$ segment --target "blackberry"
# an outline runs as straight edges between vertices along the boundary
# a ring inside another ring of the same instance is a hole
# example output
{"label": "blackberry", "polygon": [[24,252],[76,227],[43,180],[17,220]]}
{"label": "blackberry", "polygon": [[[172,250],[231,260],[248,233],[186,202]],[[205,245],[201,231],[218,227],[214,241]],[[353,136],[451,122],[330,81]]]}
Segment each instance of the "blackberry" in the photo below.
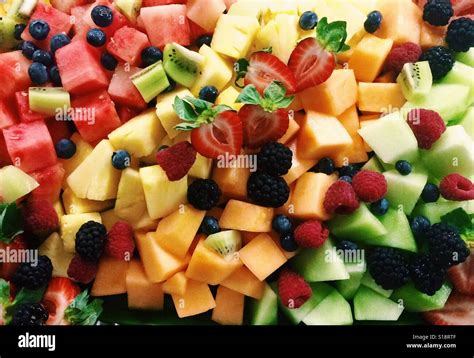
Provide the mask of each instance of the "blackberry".
{"label": "blackberry", "polygon": [[430,48],[423,53],[420,58],[420,61],[428,61],[432,72],[433,79],[438,80],[445,76],[452,68],[454,65],[454,60],[452,55],[450,51],[445,47],[440,46],[436,46]]}
{"label": "blackberry", "polygon": [[256,172],[251,174],[247,183],[247,194],[250,199],[258,205],[266,207],[273,207],[275,208],[280,207],[286,203],[289,197],[290,189],[284,179],[278,176],[271,175],[261,172]]}
{"label": "blackberry", "polygon": [[431,226],[427,231],[426,236],[429,246],[429,251],[434,260],[440,267],[447,268],[461,263],[465,261],[469,255],[470,251],[457,230],[453,227],[445,223],[438,223]]}
{"label": "blackberry", "polygon": [[28,289],[35,290],[46,286],[49,282],[51,278],[52,274],[53,267],[51,261],[48,257],[43,255],[38,257],[38,261],[34,267],[32,262],[25,262],[20,265],[15,272],[12,281],[19,287],[23,287]]}
{"label": "blackberry", "polygon": [[23,304],[18,307],[13,315],[12,324],[15,326],[37,326],[44,325],[48,319],[49,315],[48,312],[42,304],[38,303],[33,303],[31,304]]}
{"label": "blackberry", "polygon": [[450,49],[456,52],[467,52],[469,48],[474,47],[474,20],[466,17],[462,17],[453,21],[449,24],[446,37],[446,41]]}
{"label": "blackberry", "polygon": [[369,251],[367,258],[368,269],[377,284],[388,290],[398,288],[404,285],[409,279],[409,262],[406,256],[399,250],[387,247],[376,247]]}
{"label": "blackberry", "polygon": [[260,151],[257,155],[257,169],[268,174],[279,176],[287,174],[292,164],[292,159],[293,155],[291,150],[283,144],[276,142],[272,142],[266,144],[262,147]]}
{"label": "blackberry", "polygon": [[448,24],[449,20],[454,14],[454,13],[450,0],[428,0],[424,7],[423,12],[423,20],[434,26],[443,26]]}
{"label": "blackberry", "polygon": [[84,260],[92,262],[97,262],[101,255],[105,244],[106,236],[106,230],[105,226],[97,222],[93,221],[88,221],[82,225],[76,235],[75,242],[75,247],[76,251]]}
{"label": "blackberry", "polygon": [[423,254],[415,257],[410,266],[410,275],[416,288],[423,293],[432,296],[440,289],[443,284],[446,277],[446,269],[438,266],[433,258],[428,254]]}
{"label": "blackberry", "polygon": [[213,207],[217,205],[221,196],[221,191],[218,185],[214,180],[210,179],[197,179],[188,187],[187,196],[189,203],[199,210],[209,210]]}

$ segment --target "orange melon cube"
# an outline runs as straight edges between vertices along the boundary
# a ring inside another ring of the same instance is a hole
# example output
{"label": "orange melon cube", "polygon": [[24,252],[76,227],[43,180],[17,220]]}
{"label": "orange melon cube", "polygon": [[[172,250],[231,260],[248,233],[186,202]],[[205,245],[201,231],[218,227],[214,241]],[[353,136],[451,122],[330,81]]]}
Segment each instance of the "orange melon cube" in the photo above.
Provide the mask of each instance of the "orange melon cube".
{"label": "orange melon cube", "polygon": [[283,177],[288,184],[290,184],[297,180],[298,178],[311,168],[318,162],[318,158],[311,159],[303,158],[299,153],[299,149],[300,144],[298,140],[294,139],[289,143],[287,144],[288,148],[292,151],[293,154],[292,165],[288,173]]}
{"label": "orange melon cube", "polygon": [[431,47],[440,46],[446,46],[445,39],[447,30],[447,26],[433,26],[423,20],[421,23],[420,45],[423,49],[427,49]]}
{"label": "orange melon cube", "polygon": [[245,298],[243,294],[232,290],[223,286],[218,286],[217,292],[215,300],[216,306],[213,310],[212,315],[212,320],[222,325],[242,325],[243,321],[244,309],[244,300]]}
{"label": "orange melon cube", "polygon": [[213,250],[209,248],[204,244],[204,240],[201,240],[196,247],[194,251],[185,274],[187,278],[213,285],[217,285],[230,275],[237,269],[242,266],[242,262],[237,257],[226,260],[220,255]]}
{"label": "orange melon cube", "polygon": [[410,0],[385,0],[380,2],[378,10],[382,13],[383,20],[379,29],[375,33],[375,35],[384,38],[389,38],[393,40],[395,44],[401,44],[407,42],[420,43],[420,37],[422,17],[422,10]]}
{"label": "orange melon cube", "polygon": [[239,257],[244,264],[260,281],[264,280],[271,274],[284,264],[288,260],[268,234],[262,233],[251,241],[239,251]]}
{"label": "orange melon cube", "polygon": [[327,175],[323,173],[317,173],[307,172],[297,180],[292,199],[292,201],[294,212],[293,216],[302,219],[316,219],[325,221],[331,218],[331,215],[326,212],[323,205],[325,196],[328,189],[337,179],[335,175]]}
{"label": "orange melon cube", "polygon": [[334,117],[328,115],[310,111],[307,114],[303,126],[302,126],[297,139],[299,143],[298,149],[298,153],[302,158],[319,159],[328,156],[352,144],[352,139],[347,131],[341,123]]}
{"label": "orange melon cube", "polygon": [[185,257],[206,213],[205,211],[198,210],[190,205],[185,205],[161,220],[158,225],[156,232],[156,239],[158,244],[170,253],[179,258]]}
{"label": "orange melon cube", "polygon": [[204,283],[192,280],[188,280],[185,293],[181,295],[177,294],[173,294],[172,299],[179,318],[182,318],[200,314],[208,311],[216,307],[216,304],[214,298],[208,285]]}
{"label": "orange melon cube", "polygon": [[298,124],[294,118],[294,115],[290,115],[289,118],[289,126],[287,132],[277,141],[280,143],[284,144],[291,140],[293,138],[300,128],[299,124]]}
{"label": "orange melon cube", "polygon": [[91,290],[91,296],[105,296],[127,293],[126,279],[129,263],[129,261],[119,260],[105,256],[104,255],[99,262],[98,270]]}
{"label": "orange melon cube", "polygon": [[128,302],[128,307],[131,309],[158,310],[163,309],[164,295],[162,284],[158,283],[154,283],[149,280],[146,274],[142,264],[139,260],[135,259],[130,262],[126,277],[126,286]]}
{"label": "orange melon cube", "polygon": [[162,284],[163,290],[165,293],[169,294],[173,294],[182,295],[185,293],[187,285],[188,280],[184,273],[185,272],[178,272],[171,277]]}
{"label": "orange melon cube", "polygon": [[[320,85],[309,88],[301,92],[300,96],[303,106],[306,111],[312,111],[321,112],[337,116],[357,102],[357,84],[353,69],[341,69],[334,71],[329,79]],[[340,91],[343,87],[344,91]]]}
{"label": "orange melon cube", "polygon": [[367,33],[357,46],[356,46],[352,55],[348,62],[349,68],[353,69],[355,76],[358,81],[371,82],[379,75],[383,67],[385,61],[393,45],[393,40],[389,39],[382,39]]}
{"label": "orange melon cube", "polygon": [[400,85],[397,83],[373,83],[359,82],[358,91],[359,95],[358,100],[358,107],[361,111],[390,113],[401,108],[406,101],[403,95]]}
{"label": "orange melon cube", "polygon": [[357,109],[355,105],[349,108],[344,112],[336,118],[339,120],[339,121],[344,127],[350,136],[354,136],[357,132],[359,128],[359,119]]}
{"label": "orange melon cube", "polygon": [[223,168],[216,165],[213,171],[212,178],[219,186],[221,190],[224,197],[232,199],[246,199],[247,195],[247,182],[250,175],[250,168]]}
{"label": "orange melon cube", "polygon": [[275,215],[280,214],[291,216],[294,214],[293,196],[295,185],[296,187],[296,182],[294,182],[289,185],[290,190],[290,194],[288,200],[284,205],[280,207],[275,209]]}
{"label": "orange melon cube", "polygon": [[220,219],[220,223],[221,228],[253,232],[267,232],[271,231],[271,226],[274,212],[273,208],[268,208],[245,202],[232,199],[226,205]]}
{"label": "orange melon cube", "polygon": [[176,273],[185,269],[189,261],[189,255],[183,259],[177,257],[168,252],[158,244],[155,232],[150,232],[146,234],[142,233],[136,233],[135,237],[138,250],[144,266],[145,271],[151,282],[163,282],[172,276]]}
{"label": "orange melon cube", "polygon": [[367,121],[374,120],[378,120],[381,116],[381,114],[379,113],[370,113],[366,112],[366,113],[359,116],[359,121],[362,126],[362,122]]}
{"label": "orange melon cube", "polygon": [[257,299],[259,299],[262,297],[264,288],[264,282],[259,280],[246,266],[242,266],[231,274],[231,275],[221,282],[221,286],[223,286],[247,296]]}

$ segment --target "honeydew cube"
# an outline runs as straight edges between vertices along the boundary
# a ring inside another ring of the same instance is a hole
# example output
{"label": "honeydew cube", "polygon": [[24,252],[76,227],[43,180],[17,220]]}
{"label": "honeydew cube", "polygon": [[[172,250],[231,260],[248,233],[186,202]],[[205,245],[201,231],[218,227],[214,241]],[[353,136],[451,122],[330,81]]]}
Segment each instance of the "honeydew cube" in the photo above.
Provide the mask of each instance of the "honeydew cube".
{"label": "honeydew cube", "polygon": [[431,224],[441,222],[441,217],[450,212],[458,208],[462,208],[469,214],[474,214],[474,200],[466,201],[440,201],[430,203],[426,203],[417,205],[412,214],[417,216],[420,215],[425,216],[429,220]]}
{"label": "honeydew cube", "polygon": [[213,309],[212,320],[222,325],[240,325],[243,323],[244,309],[244,302],[245,298],[243,294],[232,290],[223,286],[218,286],[217,292],[215,301],[217,306]]}
{"label": "honeydew cube", "polygon": [[262,297],[264,288],[264,281],[260,281],[246,266],[242,266],[233,272],[233,273],[220,283],[222,287],[223,286],[245,295],[256,299],[260,299]]}
{"label": "honeydew cube", "polygon": [[460,52],[455,54],[455,59],[460,62],[461,62],[469,66],[474,67],[474,47],[472,47],[466,52]]}
{"label": "honeydew cube", "polygon": [[383,173],[387,182],[387,192],[385,196],[389,201],[391,206],[396,209],[404,211],[408,216],[412,212],[428,179],[427,174],[421,173],[413,172],[406,176],[402,175],[395,170],[391,170]]}
{"label": "honeydew cube", "polygon": [[142,264],[139,259],[135,259],[130,262],[126,276],[126,286],[128,305],[128,309],[151,310],[159,310],[163,309],[164,299],[164,293],[162,284],[158,283],[154,283],[149,280]]}
{"label": "honeydew cube", "polygon": [[91,296],[106,296],[127,293],[126,279],[129,266],[129,262],[127,261],[116,259],[105,256],[99,261],[98,270],[94,282],[91,289]]}
{"label": "honeydew cube", "polygon": [[64,244],[64,248],[67,252],[71,253],[75,253],[75,238],[76,234],[79,230],[82,225],[89,221],[94,221],[102,224],[100,213],[84,213],[82,214],[77,214],[65,215],[61,217],[60,222],[60,234]]}
{"label": "honeydew cube", "polygon": [[246,56],[250,48],[259,27],[259,23],[256,18],[246,16],[226,15],[222,15],[218,21],[215,29],[211,46],[212,49],[217,52],[235,59],[238,59]]}
{"label": "honeydew cube", "polygon": [[139,231],[151,231],[156,230],[159,220],[153,219],[151,219],[146,211],[145,212],[143,216],[140,220],[136,222],[132,222],[132,226],[134,230]]}
{"label": "honeydew cube", "polygon": [[232,108],[237,111],[243,106],[243,104],[235,102],[240,93],[235,87],[231,86],[229,86],[219,94],[216,100],[216,104],[219,105],[226,105]]}
{"label": "honeydew cube", "polygon": [[463,118],[460,122],[459,124],[463,126],[467,134],[474,140],[474,106],[468,109]]}
{"label": "honeydew cube", "polygon": [[375,152],[380,159],[385,163],[394,164],[399,160],[407,160],[413,163],[418,157],[418,143],[411,129],[399,111],[381,118],[370,125],[361,128],[358,132],[367,143]]}
{"label": "honeydew cube", "polygon": [[245,202],[232,199],[231,198],[226,205],[220,219],[220,223],[221,228],[252,232],[271,232],[271,224],[274,212],[273,208],[268,208]]}
{"label": "honeydew cube", "polygon": [[235,167],[226,167],[219,165],[219,161],[214,169],[212,174],[212,178],[219,186],[221,190],[223,195],[228,198],[245,200],[247,197],[247,182],[249,177],[251,173],[249,168]]}
{"label": "honeydew cube", "polygon": [[100,212],[108,209],[113,207],[114,203],[112,200],[102,201],[98,201],[78,198],[70,188],[66,188],[63,192],[62,199],[66,214],[78,214],[94,212]]}
{"label": "honeydew cube", "polygon": [[[76,151],[74,155],[69,159],[59,159],[59,161],[63,166],[65,173],[64,178],[67,178],[89,155],[92,152],[93,148],[90,143],[84,141],[78,132],[75,132],[70,138],[76,146]],[[66,184],[66,181],[63,183]]]}
{"label": "honeydew cube", "polygon": [[[362,128],[369,125],[373,124],[374,122],[378,120],[378,117],[377,119],[367,120],[361,121],[360,124],[360,128]],[[364,140],[363,145],[364,143],[364,148],[366,152],[371,152],[372,150],[370,146]]]}
{"label": "honeydew cube", "polygon": [[445,84],[459,84],[467,86],[470,90],[470,94],[467,103],[471,106],[474,102],[474,68],[460,62],[456,61],[453,67],[442,80],[441,82]]}
{"label": "honeydew cube", "polygon": [[292,151],[293,154],[292,165],[288,173],[283,177],[288,184],[291,184],[305,173],[317,163],[319,159],[311,159],[303,158],[299,153],[299,148],[305,144],[297,140],[297,137],[287,144],[288,148]]}
{"label": "honeydew cube", "polygon": [[189,280],[185,293],[182,295],[173,294],[172,297],[178,317],[182,318],[200,314],[208,311],[216,307],[216,305],[212,293],[207,284],[193,280]]}
{"label": "honeydew cube", "polygon": [[177,181],[170,181],[165,172],[158,164],[154,166],[140,168],[139,171],[145,196],[148,213],[151,219],[156,219],[164,217],[176,210],[180,204],[186,203],[187,189],[187,176]]}
{"label": "honeydew cube", "polygon": [[64,246],[64,242],[61,238],[58,233],[53,233],[44,241],[38,249],[38,254],[48,256],[52,262],[53,268],[52,277],[69,277],[67,273],[69,265],[74,255],[74,254],[65,250]]}
{"label": "honeydew cube", "polygon": [[185,293],[187,285],[188,279],[185,275],[185,273],[183,272],[178,272],[172,276],[163,283],[163,291],[168,294],[173,294],[182,295]]}
{"label": "honeydew cube", "polygon": [[169,93],[163,94],[157,97],[156,113],[160,121],[162,126],[166,132],[169,138],[172,139],[181,133],[177,129],[176,131],[175,126],[182,122],[182,121],[175,112],[173,108],[173,104],[176,97],[183,98],[186,96],[191,96],[192,98],[192,93],[187,89],[178,89]]}
{"label": "honeydew cube", "polygon": [[40,185],[35,179],[24,172],[20,169],[15,166],[10,165],[4,167],[0,169],[0,202],[10,203],[15,201],[30,193]]}
{"label": "honeydew cube", "polygon": [[379,112],[388,113],[394,110],[399,110],[406,102],[402,92],[401,87],[398,83],[375,83],[359,82],[358,87],[358,106],[359,110],[369,112]]}
{"label": "honeydew cube", "polygon": [[376,159],[376,155],[366,162],[362,168],[362,170],[369,170],[381,173],[384,169],[377,158]]}

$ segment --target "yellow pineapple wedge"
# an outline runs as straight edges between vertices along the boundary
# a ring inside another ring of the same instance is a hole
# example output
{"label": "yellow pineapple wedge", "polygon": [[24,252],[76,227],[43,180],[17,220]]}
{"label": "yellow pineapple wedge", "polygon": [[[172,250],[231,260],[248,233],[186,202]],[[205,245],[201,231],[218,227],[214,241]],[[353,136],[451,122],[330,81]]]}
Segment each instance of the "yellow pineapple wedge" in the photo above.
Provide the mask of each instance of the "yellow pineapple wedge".
{"label": "yellow pineapple wedge", "polygon": [[64,189],[68,186],[66,181],[69,176],[89,155],[92,152],[93,148],[88,142],[84,141],[78,132],[77,132],[72,135],[70,139],[75,143],[76,147],[76,151],[72,158],[68,159],[59,159],[59,162],[62,163],[63,167],[65,171],[63,187]]}
{"label": "yellow pineapple wedge", "polygon": [[172,139],[178,135],[181,132],[177,130],[176,131],[175,126],[183,121],[178,117],[173,108],[173,104],[176,97],[182,98],[186,96],[192,96],[192,93],[187,89],[178,89],[169,93],[163,94],[157,97],[156,113],[160,121],[162,126],[165,130],[168,135],[169,139]]}
{"label": "yellow pineapple wedge", "polygon": [[144,191],[143,190],[140,174],[138,170],[128,168],[123,170],[119,184],[116,202],[115,205],[115,212],[117,216],[128,221],[128,222],[133,223],[138,221],[143,217],[147,210]]}
{"label": "yellow pineapple wedge", "polygon": [[114,204],[113,200],[100,201],[78,198],[70,188],[66,188],[62,193],[62,197],[64,208],[67,214],[79,214],[93,212],[100,212],[111,208]]}
{"label": "yellow pineapple wedge", "polygon": [[64,243],[58,233],[53,233],[44,241],[38,249],[38,254],[48,256],[51,260],[53,266],[53,270],[52,275],[55,277],[68,277],[67,271],[74,254],[66,251],[64,247]]}

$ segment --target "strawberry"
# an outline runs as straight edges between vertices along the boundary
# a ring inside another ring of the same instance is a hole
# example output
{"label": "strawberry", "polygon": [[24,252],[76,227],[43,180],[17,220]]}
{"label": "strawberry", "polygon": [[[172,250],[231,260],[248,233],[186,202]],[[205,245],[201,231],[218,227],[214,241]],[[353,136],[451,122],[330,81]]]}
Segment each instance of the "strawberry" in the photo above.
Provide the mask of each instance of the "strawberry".
{"label": "strawberry", "polygon": [[454,291],[450,296],[446,304],[442,309],[425,312],[423,315],[424,319],[430,323],[436,325],[474,325],[474,296],[466,295]]}
{"label": "strawberry", "polygon": [[245,85],[253,84],[262,95],[267,86],[273,81],[281,82],[286,89],[288,94],[292,94],[296,92],[297,83],[295,77],[288,67],[276,56],[266,52],[256,52],[250,57],[244,80]]}
{"label": "strawberry", "polygon": [[65,317],[65,310],[73,301],[80,292],[80,288],[69,279],[62,277],[54,277],[50,282],[44,295],[43,299],[43,303],[49,313],[49,317],[47,321],[47,325],[68,325],[69,323]]}
{"label": "strawberry", "polygon": [[[24,236],[20,234],[9,244],[4,248],[12,252],[20,250],[24,250],[28,248],[27,242]],[[0,276],[8,280],[12,279],[13,275],[20,264],[16,262],[4,262],[2,265],[1,275]]]}
{"label": "strawberry", "polygon": [[471,249],[471,254],[466,260],[466,261],[449,269],[448,272],[449,277],[457,291],[461,293],[470,295],[474,295],[474,253]]}
{"label": "strawberry", "polygon": [[344,43],[347,37],[346,28],[346,23],[339,21],[328,23],[326,18],[322,18],[319,22],[316,28],[316,38],[309,37],[301,41],[293,51],[290,57],[288,65],[289,69],[294,73],[296,79],[298,92],[325,82],[331,75],[336,67],[336,62],[334,54],[348,50],[350,48]]}

